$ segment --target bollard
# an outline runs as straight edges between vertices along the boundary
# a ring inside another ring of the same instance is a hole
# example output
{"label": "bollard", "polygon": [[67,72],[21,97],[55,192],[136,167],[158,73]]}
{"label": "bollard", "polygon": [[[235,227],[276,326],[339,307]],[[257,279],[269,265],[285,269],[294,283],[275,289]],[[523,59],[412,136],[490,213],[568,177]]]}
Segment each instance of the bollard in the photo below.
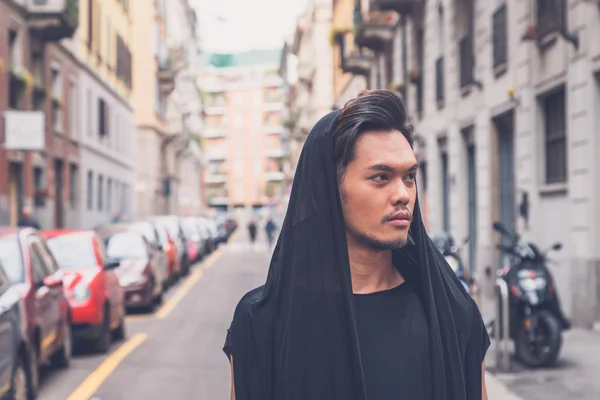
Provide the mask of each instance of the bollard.
{"label": "bollard", "polygon": [[496,313],[496,327],[495,331],[496,347],[496,361],[497,367],[502,371],[507,373],[510,369],[510,351],[509,300],[509,296],[508,287],[504,279],[498,278],[496,281],[496,298],[497,302]]}

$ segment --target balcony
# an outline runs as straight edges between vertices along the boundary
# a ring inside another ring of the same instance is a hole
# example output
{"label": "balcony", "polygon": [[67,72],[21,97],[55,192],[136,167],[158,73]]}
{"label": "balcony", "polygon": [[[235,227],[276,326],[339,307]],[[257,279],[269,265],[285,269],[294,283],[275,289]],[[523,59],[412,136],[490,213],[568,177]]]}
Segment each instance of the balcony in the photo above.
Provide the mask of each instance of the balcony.
{"label": "balcony", "polygon": [[565,0],[537,0],[537,20],[538,40],[543,43],[547,37],[553,33],[558,32],[566,32],[567,21],[566,23],[567,8]]}
{"label": "balcony", "polygon": [[382,51],[388,42],[394,38],[394,31],[399,19],[398,13],[391,11],[386,12],[371,12],[363,16],[357,27],[356,38],[356,42],[359,46],[368,48],[377,51]]}
{"label": "balcony", "polygon": [[361,75],[366,76],[370,73],[373,62],[373,57],[359,52],[353,52],[345,58],[343,64],[342,69],[345,73],[349,73],[355,75]]}
{"label": "balcony", "polygon": [[286,155],[286,151],[282,148],[274,148],[270,149],[267,149],[266,152],[267,157],[272,158],[281,158],[285,156]]}
{"label": "balcony", "polygon": [[282,125],[268,125],[263,128],[266,134],[283,134],[285,130],[284,126]]}
{"label": "balcony", "polygon": [[229,204],[229,197],[217,196],[211,197],[209,194],[208,199],[208,204],[211,206],[228,206]]}
{"label": "balcony", "polygon": [[29,13],[28,25],[31,30],[36,33],[39,38],[45,41],[58,41],[62,39],[72,37],[79,25],[79,0],[26,0],[26,7]]}
{"label": "balcony", "polygon": [[227,159],[226,155],[224,151],[212,151],[207,152],[206,156],[209,161],[222,161]]}
{"label": "balcony", "polygon": [[275,182],[282,181],[285,179],[285,173],[281,171],[269,171],[265,173],[265,177],[267,181]]}
{"label": "balcony", "polygon": [[281,111],[284,107],[283,100],[283,96],[280,92],[273,93],[275,92],[266,92],[263,104],[263,111]]}
{"label": "balcony", "polygon": [[310,62],[300,62],[298,68],[298,79],[305,84],[311,85],[316,71],[316,67],[314,63]]}
{"label": "balcony", "polygon": [[460,40],[459,45],[460,71],[460,84],[461,90],[469,86],[474,83],[474,66],[473,41],[471,36],[467,36]]}
{"label": "balcony", "polygon": [[382,11],[395,11],[401,14],[411,14],[415,10],[417,6],[422,6],[425,0],[371,0],[371,4],[376,8]]}
{"label": "balcony", "polygon": [[227,175],[223,173],[215,172],[211,173],[207,173],[205,177],[205,183],[208,184],[219,184],[226,183],[227,181]]}
{"label": "balcony", "polygon": [[166,94],[170,94],[174,90],[175,86],[175,78],[176,72],[173,64],[171,60],[167,59],[159,63],[159,66],[157,72],[158,79],[161,91]]}
{"label": "balcony", "polygon": [[225,106],[206,105],[204,108],[204,111],[206,115],[223,115],[227,114],[228,108]]}
{"label": "balcony", "polygon": [[213,127],[207,127],[204,132],[204,135],[203,133],[204,138],[223,138],[227,136],[227,127],[225,126],[217,126]]}

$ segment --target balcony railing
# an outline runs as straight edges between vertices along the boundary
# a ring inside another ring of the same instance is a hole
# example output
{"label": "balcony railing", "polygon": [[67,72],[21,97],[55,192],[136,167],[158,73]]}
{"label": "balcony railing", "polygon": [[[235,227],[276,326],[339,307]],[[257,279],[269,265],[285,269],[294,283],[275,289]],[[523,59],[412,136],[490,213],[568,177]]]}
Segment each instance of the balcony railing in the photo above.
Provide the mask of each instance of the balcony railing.
{"label": "balcony railing", "polygon": [[472,36],[467,36],[460,40],[459,45],[460,71],[460,87],[463,88],[474,83],[474,64],[473,43]]}
{"label": "balcony railing", "polygon": [[435,64],[436,82],[436,101],[439,107],[443,106],[445,98],[445,93],[444,70],[444,57],[442,56],[437,59]]}
{"label": "balcony railing", "polygon": [[417,6],[423,4],[424,0],[372,0],[371,3],[378,9],[384,11],[396,11],[401,14],[409,14],[413,12]]}
{"label": "balcony railing", "polygon": [[175,70],[174,65],[171,59],[167,59],[160,62],[158,68],[157,72],[160,88],[164,93],[170,93],[174,90],[175,86]]}
{"label": "balcony railing", "polygon": [[26,0],[26,7],[30,17],[28,24],[30,29],[39,33],[39,37],[46,41],[56,41],[73,36],[79,24],[79,0]]}
{"label": "balcony railing", "polygon": [[227,127],[225,126],[206,126],[203,136],[206,138],[217,138],[226,137],[227,135]]}
{"label": "balcony railing", "polygon": [[566,32],[566,18],[567,8],[565,0],[537,0],[537,24],[539,39],[542,40],[548,35],[554,32]]}
{"label": "balcony railing", "polygon": [[399,20],[398,14],[392,11],[380,12],[375,11],[361,16],[357,22],[356,43],[360,46],[369,48],[378,51],[382,51],[388,42],[394,38],[395,31],[394,30]]}
{"label": "balcony railing", "polygon": [[267,181],[281,181],[285,179],[285,173],[281,171],[269,171],[265,173],[265,177]]}
{"label": "balcony railing", "polygon": [[353,52],[345,58],[342,66],[342,70],[347,73],[350,73],[354,75],[360,75],[365,76],[370,73],[373,62],[373,57],[359,52]]}
{"label": "balcony railing", "polygon": [[206,177],[205,178],[205,182],[208,184],[217,184],[226,183],[227,181],[227,176],[226,174],[218,173],[207,173]]}
{"label": "balcony railing", "polygon": [[508,53],[507,40],[508,42],[507,31],[507,9],[506,5],[502,5],[493,15],[492,22],[493,36],[492,34],[493,48],[493,68],[495,69],[504,65],[507,63]]}

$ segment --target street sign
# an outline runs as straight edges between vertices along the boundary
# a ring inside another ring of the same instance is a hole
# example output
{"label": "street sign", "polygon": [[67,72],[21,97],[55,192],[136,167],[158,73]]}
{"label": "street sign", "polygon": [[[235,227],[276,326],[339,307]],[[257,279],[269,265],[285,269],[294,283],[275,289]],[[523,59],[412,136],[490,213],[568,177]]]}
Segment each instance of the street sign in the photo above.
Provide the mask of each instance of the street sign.
{"label": "street sign", "polygon": [[9,110],[4,112],[5,122],[5,148],[8,150],[44,150],[45,146],[45,119],[43,111],[23,111]]}

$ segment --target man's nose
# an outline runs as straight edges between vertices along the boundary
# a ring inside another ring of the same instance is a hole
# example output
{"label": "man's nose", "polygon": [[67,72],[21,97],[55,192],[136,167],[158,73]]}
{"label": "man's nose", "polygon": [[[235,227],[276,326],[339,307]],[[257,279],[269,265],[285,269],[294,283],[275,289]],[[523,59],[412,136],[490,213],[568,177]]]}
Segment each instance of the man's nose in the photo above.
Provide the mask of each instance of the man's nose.
{"label": "man's nose", "polygon": [[404,181],[401,181],[393,186],[393,191],[391,195],[391,202],[393,206],[400,204],[406,205],[409,201],[410,197]]}

